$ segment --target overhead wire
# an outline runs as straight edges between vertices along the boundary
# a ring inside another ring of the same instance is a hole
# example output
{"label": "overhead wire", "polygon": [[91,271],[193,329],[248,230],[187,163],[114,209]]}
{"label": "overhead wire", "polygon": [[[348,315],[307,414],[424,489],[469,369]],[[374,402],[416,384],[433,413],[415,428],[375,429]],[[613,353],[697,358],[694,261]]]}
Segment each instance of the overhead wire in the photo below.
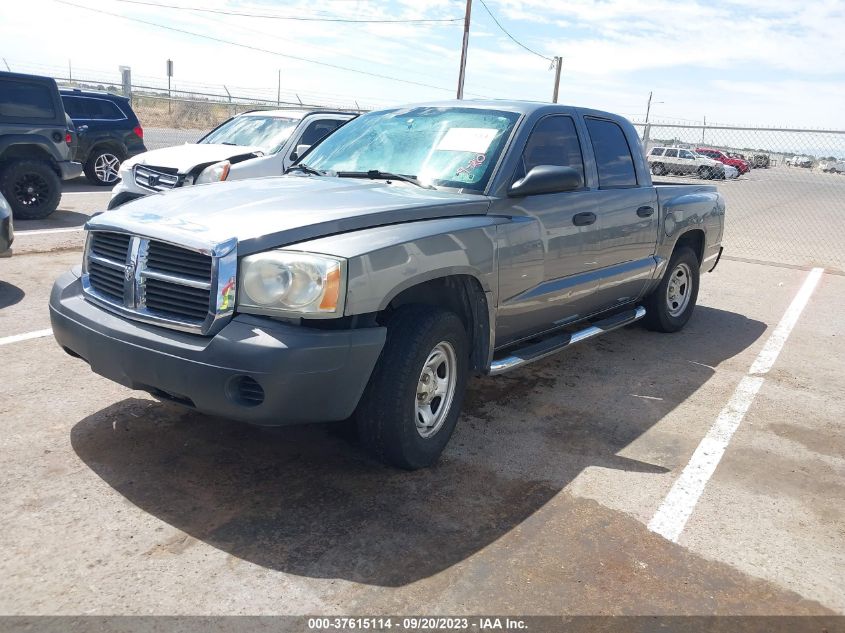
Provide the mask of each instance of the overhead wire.
{"label": "overhead wire", "polygon": [[57,3],[89,11],[143,24],[162,29],[237,47],[302,62],[386,80],[438,90],[452,92],[453,89],[403,78],[358,69],[280,52],[252,45],[216,37],[179,28],[160,24],[146,20],[87,6],[64,0],[52,0]]}
{"label": "overhead wire", "polygon": [[114,0],[112,1],[128,4],[149,6],[168,9],[242,17],[295,21],[345,23],[401,23],[414,24],[437,23],[454,23],[461,22],[464,18],[347,18],[304,16],[283,16],[276,14],[268,14],[199,7],[182,6],[151,2],[144,0]]}

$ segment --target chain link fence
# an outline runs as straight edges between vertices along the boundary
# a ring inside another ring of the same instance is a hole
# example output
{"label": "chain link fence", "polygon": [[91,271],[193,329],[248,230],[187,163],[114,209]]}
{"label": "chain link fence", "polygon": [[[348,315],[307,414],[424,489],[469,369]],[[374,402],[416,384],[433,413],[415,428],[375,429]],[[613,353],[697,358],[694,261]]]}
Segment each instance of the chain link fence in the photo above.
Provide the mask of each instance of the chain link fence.
{"label": "chain link fence", "polygon": [[[706,180],[717,186],[727,201],[725,256],[803,266],[822,266],[833,271],[845,271],[845,131],[728,126],[656,123],[634,123],[642,135],[643,147],[658,182],[700,180],[699,169],[692,170],[672,161],[681,149],[709,158],[713,156],[741,168],[745,162],[750,168],[735,179]],[[676,152],[664,151],[662,160],[655,156],[660,148],[677,148]]]}
{"label": "chain link fence", "polygon": [[[802,266],[821,266],[834,271],[845,271],[845,130],[823,130],[636,122],[647,157],[656,148],[721,155],[720,160],[739,166],[746,163],[750,168],[734,179],[707,179],[707,183],[716,185],[725,197],[728,207],[725,238],[726,256]],[[349,99],[276,92],[276,99],[205,91],[170,90],[144,85],[131,85],[131,103],[145,131],[145,145],[151,149],[193,142],[227,119],[242,112],[259,109],[326,109],[362,112],[372,108]],[[675,170],[668,164],[655,171],[655,179],[664,182],[687,182],[700,179],[701,173],[679,165]],[[60,85],[124,94],[119,82],[58,79]]]}

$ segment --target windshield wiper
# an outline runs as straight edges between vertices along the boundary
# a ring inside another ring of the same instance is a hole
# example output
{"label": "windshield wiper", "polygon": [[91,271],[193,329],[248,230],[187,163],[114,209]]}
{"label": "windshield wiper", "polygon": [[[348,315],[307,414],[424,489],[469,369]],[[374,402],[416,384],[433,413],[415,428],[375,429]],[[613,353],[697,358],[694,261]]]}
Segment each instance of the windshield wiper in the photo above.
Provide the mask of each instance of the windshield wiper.
{"label": "windshield wiper", "polygon": [[437,188],[429,184],[425,184],[421,182],[414,176],[405,175],[388,172],[384,172],[379,170],[371,170],[364,172],[342,171],[336,173],[338,177],[361,178],[367,178],[375,180],[396,180],[411,183],[421,188],[434,190]]}
{"label": "windshield wiper", "polygon": [[322,176],[333,175],[331,172],[318,170],[307,165],[303,163],[300,163],[293,165],[287,169],[286,173],[294,171],[300,171],[309,174],[318,176]]}

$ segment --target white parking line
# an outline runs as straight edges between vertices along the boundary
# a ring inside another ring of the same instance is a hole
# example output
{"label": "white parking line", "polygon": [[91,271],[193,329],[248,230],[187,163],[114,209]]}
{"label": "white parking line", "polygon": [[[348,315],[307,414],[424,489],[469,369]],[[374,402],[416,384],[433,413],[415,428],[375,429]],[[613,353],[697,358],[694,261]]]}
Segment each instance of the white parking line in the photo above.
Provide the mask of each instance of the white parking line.
{"label": "white parking line", "polygon": [[0,346],[32,339],[44,337],[48,336],[52,334],[52,329],[47,329],[43,330],[35,331],[27,333],[0,338]]}
{"label": "white parking line", "polygon": [[802,286],[751,366],[747,375],[743,377],[729,401],[696,449],[685,468],[648,524],[648,529],[676,543],[708,482],[722,457],[733,435],[743,419],[764,382],[764,375],[772,368],[788,337],[809,300],[824,271],[822,268],[814,268],[807,276]]}
{"label": "white parking line", "polygon": [[82,231],[84,227],[75,227],[71,228],[65,228],[49,229],[33,230],[15,231],[15,237],[26,236],[39,235],[63,233],[76,232]]}
{"label": "white parking line", "polygon": [[104,191],[72,191],[62,192],[61,196],[70,195],[90,195],[111,194],[111,190]]}

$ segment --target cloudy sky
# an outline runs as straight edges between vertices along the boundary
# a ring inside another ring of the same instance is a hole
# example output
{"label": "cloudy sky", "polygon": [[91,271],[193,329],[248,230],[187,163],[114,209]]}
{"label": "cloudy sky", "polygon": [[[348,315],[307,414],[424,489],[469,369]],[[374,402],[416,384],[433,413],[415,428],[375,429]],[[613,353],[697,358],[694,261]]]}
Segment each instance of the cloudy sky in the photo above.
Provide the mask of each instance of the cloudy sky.
{"label": "cloudy sky", "polygon": [[[553,76],[547,57],[564,57],[560,102],[616,111],[635,119],[644,117],[649,90],[654,92],[651,120],[721,123],[845,129],[845,0],[786,1],[684,0],[485,0],[487,6],[511,34],[534,52],[521,48],[498,28],[480,0],[474,0],[466,88],[466,96],[550,100]],[[0,54],[13,70],[66,75],[69,60],[76,79],[117,80],[117,66],[131,65],[135,83],[166,85],[165,59],[175,62],[174,87],[196,90],[226,87],[234,94],[275,96],[279,70],[283,98],[377,105],[454,97],[457,77],[465,0],[101,0],[0,0]],[[436,22],[378,22],[374,20],[440,20]]]}

